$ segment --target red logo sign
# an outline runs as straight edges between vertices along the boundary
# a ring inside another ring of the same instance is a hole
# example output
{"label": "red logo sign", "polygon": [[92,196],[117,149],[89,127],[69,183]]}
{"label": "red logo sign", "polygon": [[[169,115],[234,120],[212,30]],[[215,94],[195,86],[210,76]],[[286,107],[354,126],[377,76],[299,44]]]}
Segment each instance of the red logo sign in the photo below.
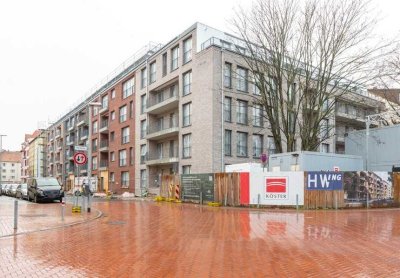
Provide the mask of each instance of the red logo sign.
{"label": "red logo sign", "polygon": [[268,199],[288,199],[288,178],[286,177],[266,177],[266,181],[265,198]]}
{"label": "red logo sign", "polygon": [[83,165],[86,164],[87,160],[87,156],[83,153],[75,153],[74,157],[73,157],[75,164],[79,165]]}

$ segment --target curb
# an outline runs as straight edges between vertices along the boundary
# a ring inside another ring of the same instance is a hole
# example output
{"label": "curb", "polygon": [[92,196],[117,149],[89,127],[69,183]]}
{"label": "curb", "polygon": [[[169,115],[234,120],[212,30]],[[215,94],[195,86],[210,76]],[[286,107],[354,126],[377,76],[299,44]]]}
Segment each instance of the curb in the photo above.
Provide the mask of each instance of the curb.
{"label": "curb", "polygon": [[0,239],[4,238],[17,236],[29,234],[34,233],[47,231],[59,229],[73,226],[85,223],[90,222],[99,218],[103,216],[103,212],[97,209],[93,208],[92,207],[92,211],[97,211],[97,215],[93,218],[88,219],[80,221],[62,225],[53,227],[40,229],[36,230],[23,232],[19,232],[11,234],[0,236]]}

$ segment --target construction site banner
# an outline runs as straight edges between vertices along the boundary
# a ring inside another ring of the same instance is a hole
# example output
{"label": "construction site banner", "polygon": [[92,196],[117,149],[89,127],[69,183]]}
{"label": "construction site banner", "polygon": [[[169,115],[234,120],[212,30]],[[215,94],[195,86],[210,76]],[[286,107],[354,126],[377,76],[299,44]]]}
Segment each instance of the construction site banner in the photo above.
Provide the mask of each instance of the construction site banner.
{"label": "construction site banner", "polygon": [[261,172],[250,173],[251,178],[250,181],[250,204],[272,205],[293,206],[297,204],[302,206],[304,203],[304,172],[267,172],[263,173]]}
{"label": "construction site banner", "polygon": [[309,190],[342,190],[343,188],[343,173],[339,172],[306,172],[306,189]]}
{"label": "construction site banner", "polygon": [[353,172],[344,172],[344,199],[347,204],[360,205],[364,206],[367,204],[373,206],[390,206],[393,204],[395,192],[398,189],[393,184],[393,174],[390,172],[381,172],[359,171],[355,171]]}
{"label": "construction site banner", "polygon": [[181,174],[182,198],[183,201],[189,201],[200,202],[200,197],[202,193],[202,198],[203,202],[214,202],[214,174]]}

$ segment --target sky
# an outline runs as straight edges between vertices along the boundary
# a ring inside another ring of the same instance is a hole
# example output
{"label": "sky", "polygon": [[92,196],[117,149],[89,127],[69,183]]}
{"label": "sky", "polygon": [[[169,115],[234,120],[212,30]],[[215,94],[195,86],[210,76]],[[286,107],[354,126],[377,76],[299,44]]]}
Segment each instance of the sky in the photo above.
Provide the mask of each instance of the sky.
{"label": "sky", "polygon": [[[105,0],[71,0],[65,1],[43,0],[14,0],[12,1],[0,1],[0,134],[8,135],[2,139],[4,149],[18,151],[26,133],[31,133],[43,123],[54,120],[80,99],[96,84],[132,55],[151,41],[164,44],[196,22],[200,22],[221,30],[234,33],[229,21],[234,17],[234,9],[240,5],[247,8],[251,5],[251,0],[204,0],[200,1],[178,0],[161,1]],[[399,31],[398,11],[400,10],[400,1],[391,0],[372,0],[372,7],[378,13],[381,20],[376,31],[383,36],[390,36]]]}

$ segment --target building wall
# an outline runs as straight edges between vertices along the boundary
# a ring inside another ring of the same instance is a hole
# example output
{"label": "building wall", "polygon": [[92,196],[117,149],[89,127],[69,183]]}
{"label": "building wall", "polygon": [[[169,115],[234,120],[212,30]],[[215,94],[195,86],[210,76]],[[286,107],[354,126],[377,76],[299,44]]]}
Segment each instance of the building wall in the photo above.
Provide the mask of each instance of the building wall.
{"label": "building wall", "polygon": [[2,184],[9,183],[17,183],[21,182],[21,167],[20,152],[4,151],[3,150],[0,154],[1,172],[1,182]]}

